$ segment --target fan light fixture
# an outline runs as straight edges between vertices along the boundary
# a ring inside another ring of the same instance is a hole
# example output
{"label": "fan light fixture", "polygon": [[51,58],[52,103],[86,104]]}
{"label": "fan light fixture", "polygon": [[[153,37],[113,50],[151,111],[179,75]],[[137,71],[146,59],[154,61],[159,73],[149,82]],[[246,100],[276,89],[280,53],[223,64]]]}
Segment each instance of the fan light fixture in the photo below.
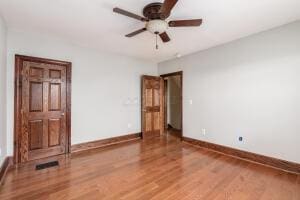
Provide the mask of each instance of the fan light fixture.
{"label": "fan light fixture", "polygon": [[179,0],[164,0],[163,4],[159,2],[150,3],[144,7],[142,12],[143,16],[138,15],[123,9],[117,7],[113,8],[113,12],[135,19],[147,24],[141,28],[124,36],[129,37],[133,37],[148,30],[151,34],[155,34],[156,42],[156,49],[158,49],[157,38],[160,37],[165,44],[171,40],[166,30],[170,27],[196,27],[202,25],[202,19],[194,19],[174,20],[167,22],[167,19],[170,15],[172,10],[178,1]]}
{"label": "fan light fixture", "polygon": [[149,32],[150,32],[154,34],[159,34],[164,33],[167,29],[168,28],[168,24],[167,22],[163,20],[158,19],[156,20],[152,20],[148,22],[147,21],[146,28]]}

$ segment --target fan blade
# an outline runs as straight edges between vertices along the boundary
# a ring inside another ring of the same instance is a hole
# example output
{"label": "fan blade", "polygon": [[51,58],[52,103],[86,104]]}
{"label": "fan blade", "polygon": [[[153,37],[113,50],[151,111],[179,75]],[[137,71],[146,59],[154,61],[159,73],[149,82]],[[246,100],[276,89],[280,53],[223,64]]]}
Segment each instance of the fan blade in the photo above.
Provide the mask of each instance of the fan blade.
{"label": "fan blade", "polygon": [[119,14],[127,16],[141,21],[147,21],[149,20],[145,18],[140,16],[127,11],[116,7],[116,8],[113,9],[113,12],[115,12]]}
{"label": "fan blade", "polygon": [[145,31],[146,31],[146,28],[141,28],[143,29],[140,29],[131,33],[126,35],[126,37],[132,37]]}
{"label": "fan blade", "polygon": [[169,14],[175,5],[178,1],[179,0],[165,0],[160,10],[160,14],[161,13],[165,15]]}
{"label": "fan blade", "polygon": [[165,32],[164,32],[160,34],[160,38],[161,38],[163,42],[169,42],[170,40],[170,39],[167,33]]}
{"label": "fan blade", "polygon": [[180,20],[170,21],[169,24],[170,27],[178,27],[193,26],[200,26],[202,23],[202,19],[194,19],[190,20]]}

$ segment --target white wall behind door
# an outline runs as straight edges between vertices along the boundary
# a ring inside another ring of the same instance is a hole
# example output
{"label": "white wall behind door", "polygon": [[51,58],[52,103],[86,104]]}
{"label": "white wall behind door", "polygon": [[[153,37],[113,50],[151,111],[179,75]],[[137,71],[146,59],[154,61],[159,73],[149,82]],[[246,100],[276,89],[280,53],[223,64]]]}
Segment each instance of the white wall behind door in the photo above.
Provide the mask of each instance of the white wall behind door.
{"label": "white wall behind door", "polygon": [[168,85],[167,98],[167,123],[171,125],[173,128],[177,129],[181,129],[181,104],[181,80],[180,76],[172,76],[168,77],[168,82],[167,87]]}

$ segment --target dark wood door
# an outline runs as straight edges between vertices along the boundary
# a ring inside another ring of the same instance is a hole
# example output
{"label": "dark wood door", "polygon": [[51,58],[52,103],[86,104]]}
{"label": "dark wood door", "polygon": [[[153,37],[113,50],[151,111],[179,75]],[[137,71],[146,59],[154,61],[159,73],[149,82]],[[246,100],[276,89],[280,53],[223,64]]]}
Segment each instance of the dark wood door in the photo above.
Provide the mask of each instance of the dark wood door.
{"label": "dark wood door", "polygon": [[158,136],[163,133],[163,97],[162,99],[163,91],[163,80],[161,77],[149,76],[143,76],[142,79],[142,134],[143,138],[148,137]]}
{"label": "dark wood door", "polygon": [[69,115],[67,96],[67,68],[66,66],[44,61],[45,60],[32,59],[34,60],[23,60],[19,62],[20,70],[20,89],[19,93],[21,97],[20,100],[20,125],[18,137],[19,143],[19,152],[20,162],[38,159],[61,154],[68,152],[68,123],[67,114]]}

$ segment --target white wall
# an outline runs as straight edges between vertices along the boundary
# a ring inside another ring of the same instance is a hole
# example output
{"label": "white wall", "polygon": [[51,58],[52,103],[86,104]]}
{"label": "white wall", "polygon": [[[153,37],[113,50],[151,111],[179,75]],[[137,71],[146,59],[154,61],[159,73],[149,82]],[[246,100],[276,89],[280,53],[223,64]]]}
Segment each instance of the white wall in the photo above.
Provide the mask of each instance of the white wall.
{"label": "white wall", "polygon": [[1,151],[0,160],[0,167],[7,153],[6,136],[6,51],[7,53],[6,44],[6,26],[4,21],[2,17],[0,15],[0,147]]}
{"label": "white wall", "polygon": [[170,76],[172,77],[168,77],[167,82],[168,80],[168,85],[167,83],[168,89],[167,95],[168,100],[167,105],[167,118],[168,124],[170,124],[173,128],[177,129],[181,129],[181,91],[180,80],[180,76]]}
{"label": "white wall", "polygon": [[[183,70],[183,132],[184,136],[211,142],[257,153],[300,163],[300,21],[220,46],[177,59],[159,63],[159,74],[168,73]],[[244,142],[238,142],[238,136],[244,136]],[[202,135],[202,129],[206,129],[206,135]],[[193,101],[191,105],[189,100]]]}
{"label": "white wall", "polygon": [[[141,131],[140,104],[140,77],[142,74],[157,75],[157,65],[154,63],[127,57],[103,53],[69,44],[62,40],[43,35],[26,33],[13,30],[8,30],[8,87],[8,111],[7,115],[8,121],[8,152],[11,156],[13,152],[13,96],[14,56],[17,54],[70,61],[73,63],[72,74],[72,135],[71,139],[73,144],[107,138]],[[131,128],[127,127],[130,122]]]}

